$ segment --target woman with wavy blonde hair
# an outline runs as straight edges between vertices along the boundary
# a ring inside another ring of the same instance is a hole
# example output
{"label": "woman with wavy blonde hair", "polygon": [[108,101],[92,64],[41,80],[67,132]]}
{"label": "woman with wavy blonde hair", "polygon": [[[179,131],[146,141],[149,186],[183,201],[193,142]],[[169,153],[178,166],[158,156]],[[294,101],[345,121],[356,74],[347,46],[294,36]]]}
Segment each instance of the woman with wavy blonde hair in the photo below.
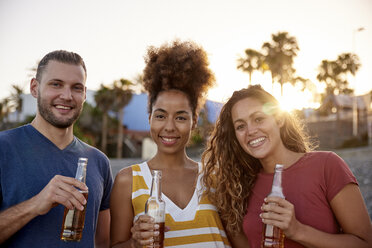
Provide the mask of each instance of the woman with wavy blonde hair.
{"label": "woman with wavy blonde hair", "polygon": [[[293,115],[280,110],[278,101],[258,84],[239,91],[235,91],[227,103],[223,106],[207,148],[202,157],[204,180],[206,187],[206,193],[217,208],[234,247],[261,247],[261,239],[263,223],[274,225],[282,229],[286,237],[284,247],[372,247],[372,227],[356,179],[344,161],[332,152],[313,151],[309,138],[303,130],[303,126]],[[266,197],[270,192],[276,163],[284,165],[283,178],[283,189],[286,199],[275,197]]]}

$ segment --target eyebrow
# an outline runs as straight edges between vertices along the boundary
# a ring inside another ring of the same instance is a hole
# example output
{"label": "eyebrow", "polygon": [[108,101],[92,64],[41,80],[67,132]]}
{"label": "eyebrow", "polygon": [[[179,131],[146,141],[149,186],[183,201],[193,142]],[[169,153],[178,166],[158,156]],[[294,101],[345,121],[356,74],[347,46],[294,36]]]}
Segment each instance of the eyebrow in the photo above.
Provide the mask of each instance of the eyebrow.
{"label": "eyebrow", "polygon": [[[190,114],[188,111],[184,110],[179,110],[181,111],[177,111],[176,114]],[[161,108],[158,108],[154,110],[154,112],[158,111],[163,113],[167,113],[167,111]]]}
{"label": "eyebrow", "polygon": [[[258,114],[265,114],[266,115],[264,112],[260,111],[256,111],[254,112],[247,117],[252,118],[250,117],[254,116]],[[238,119],[234,121],[233,122],[234,125],[236,122],[242,121],[244,120],[240,118]]]}
{"label": "eyebrow", "polygon": [[65,82],[63,80],[59,79],[56,78],[55,80],[54,78],[47,81],[50,82]]}

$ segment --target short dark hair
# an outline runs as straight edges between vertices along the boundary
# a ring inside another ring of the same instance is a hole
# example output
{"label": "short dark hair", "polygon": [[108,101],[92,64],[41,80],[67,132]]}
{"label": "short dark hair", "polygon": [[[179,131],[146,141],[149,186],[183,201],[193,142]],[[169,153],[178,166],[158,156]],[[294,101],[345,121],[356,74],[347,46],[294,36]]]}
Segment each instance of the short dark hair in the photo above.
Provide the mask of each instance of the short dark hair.
{"label": "short dark hair", "polygon": [[52,60],[64,63],[76,65],[81,65],[83,68],[85,72],[85,78],[87,77],[87,73],[85,64],[82,58],[79,54],[76,53],[63,50],[57,50],[49,53],[44,56],[39,63],[37,68],[36,75],[36,80],[40,81],[45,68],[49,62],[50,61]]}

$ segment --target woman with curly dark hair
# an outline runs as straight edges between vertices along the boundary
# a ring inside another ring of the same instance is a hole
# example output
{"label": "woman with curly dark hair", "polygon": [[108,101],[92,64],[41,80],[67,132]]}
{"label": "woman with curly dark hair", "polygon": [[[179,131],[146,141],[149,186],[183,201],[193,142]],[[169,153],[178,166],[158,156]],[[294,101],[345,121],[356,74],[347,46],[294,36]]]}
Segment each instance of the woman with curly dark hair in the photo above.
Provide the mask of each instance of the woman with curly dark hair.
{"label": "woman with curly dark hair", "polygon": [[144,214],[145,204],[149,196],[151,185],[151,170],[162,170],[162,196],[166,206],[165,225],[170,229],[165,234],[164,245],[174,247],[230,247],[227,237],[215,206],[202,194],[203,188],[201,181],[201,164],[194,161],[187,156],[185,148],[189,140],[192,129],[196,126],[199,110],[203,103],[204,95],[214,82],[214,76],[208,67],[208,60],[205,51],[199,46],[192,42],[184,42],[176,41],[170,44],[165,44],[158,48],[150,47],[145,58],[146,66],[144,70],[144,86],[148,93],[148,104],[150,128],[151,135],[157,146],[157,153],[153,158],[146,162],[128,167],[121,170],[116,177],[111,196],[111,245],[115,247],[134,247],[151,246],[158,229],[152,218]]}
{"label": "woman with curly dark hair", "polygon": [[[234,247],[261,247],[263,223],[279,227],[285,234],[285,247],[372,247],[372,229],[369,216],[355,178],[345,162],[333,152],[312,151],[312,146],[299,121],[289,113],[280,110],[278,101],[258,84],[235,92],[223,107],[207,148],[202,157],[204,175],[203,179],[209,199],[216,205]],[[271,190],[276,163],[284,165],[282,185],[286,199],[275,197],[267,197]]]}

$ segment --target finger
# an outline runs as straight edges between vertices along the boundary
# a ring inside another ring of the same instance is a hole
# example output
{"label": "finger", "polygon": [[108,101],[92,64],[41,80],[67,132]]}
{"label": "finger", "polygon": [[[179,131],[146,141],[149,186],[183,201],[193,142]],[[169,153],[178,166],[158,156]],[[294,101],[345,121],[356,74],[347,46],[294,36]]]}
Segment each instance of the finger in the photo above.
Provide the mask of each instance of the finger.
{"label": "finger", "polygon": [[56,175],[55,177],[59,180],[65,183],[73,186],[78,188],[83,191],[88,191],[88,187],[82,182],[74,178],[70,177],[60,176],[62,175]]}
{"label": "finger", "polygon": [[65,206],[70,209],[76,208],[77,209],[81,211],[84,210],[84,206],[86,203],[85,197],[79,191],[78,194],[79,194],[84,198],[84,202],[81,202],[81,199],[77,199],[75,195],[72,195],[68,192],[60,188],[56,190],[55,195],[55,202],[57,202]]}
{"label": "finger", "polygon": [[138,221],[148,223],[152,223],[154,222],[154,218],[146,214],[144,215],[139,216]]}
{"label": "finger", "polygon": [[147,240],[141,240],[138,242],[141,246],[152,247],[154,246],[149,246],[147,245],[152,245],[154,243],[154,239],[152,238],[151,238]]}
{"label": "finger", "polygon": [[271,225],[275,226],[283,230],[286,225],[285,222],[275,219],[272,219],[262,218],[262,221],[264,224]]}
{"label": "finger", "polygon": [[154,241],[153,237],[155,233],[151,232],[138,231],[133,228],[131,230],[132,234],[132,238],[138,243],[142,245],[148,245],[153,243]]}
{"label": "finger", "polygon": [[60,191],[58,192],[59,194],[64,196],[73,203],[75,207],[82,208],[80,207],[86,205],[87,201],[85,197],[82,192],[79,191],[75,188],[69,185],[63,184],[65,185],[60,185]]}
{"label": "finger", "polygon": [[85,205],[87,201],[82,193],[72,185],[67,182],[67,180],[57,180],[55,183],[58,188],[65,192],[58,191],[59,195],[63,196],[69,199],[69,198],[73,198],[79,201],[81,203],[77,205]]}
{"label": "finger", "polygon": [[263,219],[267,220],[271,220],[284,221],[286,219],[285,215],[279,214],[275,212],[263,212],[265,213],[261,213],[260,216]]}
{"label": "finger", "polygon": [[262,211],[267,212],[275,212],[281,214],[286,214],[290,213],[290,209],[288,209],[280,205],[274,204],[264,204],[261,208]]}
{"label": "finger", "polygon": [[155,229],[154,223],[140,222],[139,222],[134,225],[134,229],[137,231],[154,231]]}
{"label": "finger", "polygon": [[293,205],[290,202],[283,198],[279,197],[271,196],[272,197],[268,197],[264,199],[264,202],[267,204],[276,204],[282,206],[286,206]]}

